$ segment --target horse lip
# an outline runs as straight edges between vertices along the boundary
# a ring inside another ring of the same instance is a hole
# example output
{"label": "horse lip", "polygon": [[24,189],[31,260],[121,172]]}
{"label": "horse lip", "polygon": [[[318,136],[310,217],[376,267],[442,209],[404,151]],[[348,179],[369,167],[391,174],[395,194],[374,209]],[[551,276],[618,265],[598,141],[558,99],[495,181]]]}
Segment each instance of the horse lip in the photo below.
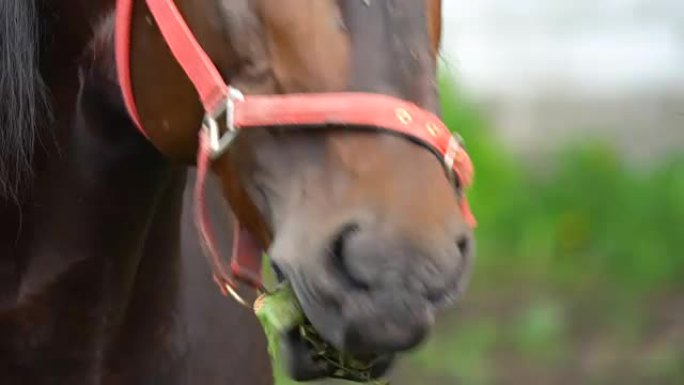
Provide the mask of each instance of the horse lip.
{"label": "horse lip", "polygon": [[298,327],[294,327],[281,335],[281,349],[284,360],[284,366],[289,376],[296,381],[311,381],[321,379],[329,376],[335,370],[326,362],[319,362],[315,361],[308,350],[305,342],[300,335]]}
{"label": "horse lip", "polygon": [[[284,333],[283,334],[281,340],[285,366],[288,375],[295,381],[313,381],[328,378],[333,378],[356,382],[365,381],[369,378],[360,378],[346,372],[340,372],[337,367],[328,361],[314,358],[314,357],[307,344],[299,332],[299,328],[295,327]],[[370,371],[372,379],[376,379],[386,374],[393,364],[395,356],[394,354],[385,354],[366,358],[373,358],[374,363]]]}
{"label": "horse lip", "polygon": [[[355,382],[367,382],[369,378],[354,377],[353,373],[343,371],[330,361],[317,355],[312,346],[301,333],[301,325],[296,325],[281,333],[279,349],[282,353],[284,367],[288,375],[295,381],[314,381],[328,378],[345,380]],[[375,354],[355,355],[356,359],[372,362],[370,371],[371,380],[376,379],[386,374],[394,362],[396,353],[384,353],[382,354]],[[320,338],[332,347],[336,346],[321,335],[319,330],[308,321],[308,317],[305,313],[306,323],[313,328]],[[287,274],[283,274],[283,281],[292,283]]]}

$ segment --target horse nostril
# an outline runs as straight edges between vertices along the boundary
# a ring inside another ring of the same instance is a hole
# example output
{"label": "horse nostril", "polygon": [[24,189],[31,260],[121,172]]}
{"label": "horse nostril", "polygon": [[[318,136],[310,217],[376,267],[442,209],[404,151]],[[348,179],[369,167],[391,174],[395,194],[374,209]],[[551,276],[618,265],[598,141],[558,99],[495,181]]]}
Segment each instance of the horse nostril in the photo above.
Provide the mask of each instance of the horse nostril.
{"label": "horse nostril", "polygon": [[458,238],[456,242],[459,251],[461,256],[466,257],[464,256],[470,255],[469,254],[471,250],[471,241],[469,237],[464,235]]}
{"label": "horse nostril", "polygon": [[344,227],[338,234],[334,241],[333,241],[331,250],[333,263],[337,271],[346,282],[352,287],[365,291],[369,290],[369,286],[355,277],[349,270],[347,257],[346,254],[346,244],[350,237],[351,237],[361,229],[358,224],[353,223]]}

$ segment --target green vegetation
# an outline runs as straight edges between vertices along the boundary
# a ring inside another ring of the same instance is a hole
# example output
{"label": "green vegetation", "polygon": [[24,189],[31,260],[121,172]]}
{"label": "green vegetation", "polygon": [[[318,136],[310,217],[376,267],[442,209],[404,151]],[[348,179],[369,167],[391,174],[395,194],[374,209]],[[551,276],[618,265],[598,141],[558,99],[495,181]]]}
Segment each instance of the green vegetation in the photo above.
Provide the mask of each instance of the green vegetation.
{"label": "green vegetation", "polygon": [[442,317],[432,338],[414,354],[404,357],[393,381],[394,385],[439,384],[680,384],[684,383],[684,154],[679,154],[650,169],[631,169],[623,164],[609,143],[572,143],[544,163],[544,168],[526,166],[499,143],[482,117],[446,80],[442,89],[444,118],[450,128],[462,134],[476,166],[475,184],[469,194],[479,224],[476,266],[469,290],[459,307]]}
{"label": "green vegetation", "polygon": [[[377,380],[372,380],[372,360],[360,359],[352,355],[341,352],[325,341],[305,318],[304,314],[293,290],[288,284],[277,288],[269,294],[262,294],[256,301],[254,307],[255,313],[261,324],[268,342],[268,350],[272,361],[283,365],[283,358],[280,354],[281,345],[280,341],[283,334],[289,331],[298,330],[299,334],[311,347],[307,353],[317,362],[325,363],[335,370],[331,377],[349,379],[369,385],[383,385],[387,381]],[[283,370],[282,366],[277,370]]]}

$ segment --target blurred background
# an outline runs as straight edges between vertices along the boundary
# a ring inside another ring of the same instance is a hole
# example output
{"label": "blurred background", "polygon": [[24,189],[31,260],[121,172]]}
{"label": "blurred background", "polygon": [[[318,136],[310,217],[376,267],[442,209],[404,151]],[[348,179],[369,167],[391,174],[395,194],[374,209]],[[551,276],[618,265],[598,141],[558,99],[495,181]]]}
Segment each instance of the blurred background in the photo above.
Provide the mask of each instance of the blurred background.
{"label": "blurred background", "polygon": [[442,74],[443,112],[449,126],[463,135],[476,167],[476,184],[469,194],[479,223],[477,260],[468,293],[458,307],[439,320],[437,330],[419,351],[402,359],[394,374],[393,384],[512,384],[684,384],[684,0],[445,0]]}

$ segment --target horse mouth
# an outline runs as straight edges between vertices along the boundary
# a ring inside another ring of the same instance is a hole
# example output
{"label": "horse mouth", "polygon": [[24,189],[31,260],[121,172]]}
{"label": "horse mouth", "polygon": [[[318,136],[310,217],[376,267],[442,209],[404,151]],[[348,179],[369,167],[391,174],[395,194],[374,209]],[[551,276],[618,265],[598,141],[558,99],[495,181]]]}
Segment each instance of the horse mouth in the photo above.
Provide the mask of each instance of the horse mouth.
{"label": "horse mouth", "polygon": [[[281,331],[279,338],[279,349],[281,353],[283,367],[291,378],[297,381],[309,381],[330,378],[365,383],[380,380],[389,372],[398,354],[415,346],[424,338],[427,331],[427,324],[420,323],[420,327],[415,324],[399,322],[400,334],[388,332],[398,326],[373,317],[365,318],[355,318],[353,323],[347,318],[348,314],[338,313],[328,307],[320,308],[300,296],[294,296],[302,311],[303,319],[299,323]],[[318,317],[323,313],[333,318],[332,324]],[[352,302],[360,302],[359,297],[353,296]],[[375,301],[367,304],[379,305]],[[397,319],[406,319],[399,315]],[[342,335],[342,339],[334,337]]]}
{"label": "horse mouth", "polygon": [[395,360],[395,354],[367,354],[351,356],[340,352],[321,338],[311,324],[307,321],[304,325],[295,326],[281,335],[281,345],[284,366],[289,376],[296,381],[310,381],[328,378],[364,383],[379,379],[387,373]]}
{"label": "horse mouth", "polygon": [[289,377],[297,381],[310,381],[328,378],[339,379],[362,383],[367,383],[378,379],[386,374],[394,360],[394,352],[368,352],[350,351],[326,340],[316,327],[309,320],[291,286],[286,281],[280,283],[275,290],[261,295],[254,304],[254,310],[264,329],[268,340],[271,357],[275,359],[274,354],[280,357],[279,361]]}

